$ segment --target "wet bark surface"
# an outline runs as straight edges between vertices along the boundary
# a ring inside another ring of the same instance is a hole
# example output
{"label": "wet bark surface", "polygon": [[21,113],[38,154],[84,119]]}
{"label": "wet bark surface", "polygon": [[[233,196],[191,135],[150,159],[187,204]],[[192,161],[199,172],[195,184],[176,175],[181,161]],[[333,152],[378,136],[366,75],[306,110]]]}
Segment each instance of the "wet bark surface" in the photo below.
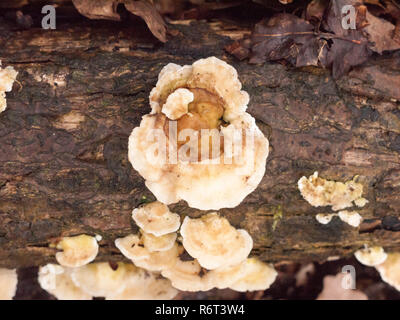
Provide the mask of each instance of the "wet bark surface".
{"label": "wet bark surface", "polygon": [[[59,237],[81,234],[102,235],[99,261],[124,259],[114,245],[115,238],[135,232],[137,228],[131,218],[132,209],[154,197],[145,187],[143,178],[132,168],[127,158],[128,137],[143,115],[149,112],[148,97],[162,67],[167,63],[190,64],[199,58],[216,56],[233,65],[251,99],[248,110],[271,143],[265,175],[258,188],[237,207],[220,211],[235,227],[247,229],[254,239],[253,254],[265,261],[322,261],[331,256],[348,256],[366,243],[380,245],[390,252],[400,246],[400,233],[386,224],[382,227],[381,220],[388,216],[400,216],[400,53],[374,58],[338,81],[333,80],[328,70],[312,68],[296,69],[279,64],[251,65],[244,61],[240,62],[226,53],[223,48],[242,32],[220,23],[193,22],[170,25],[171,34],[167,43],[162,44],[152,37],[144,24],[131,25],[119,22],[90,21],[76,17],[73,22],[61,18],[55,30],[45,30],[35,27],[24,31],[4,18],[0,24],[0,58],[4,66],[12,65],[19,73],[13,91],[7,94],[8,109],[0,115],[0,267],[31,267],[54,261],[55,250],[47,245]],[[299,177],[311,175],[315,170],[324,178],[346,181],[357,175],[364,186],[364,196],[370,203],[358,210],[365,220],[361,229],[353,228],[336,218],[328,225],[320,225],[315,218],[315,213],[330,212],[330,208],[314,208],[302,198],[297,188]],[[184,201],[169,207],[182,216],[197,217],[205,213],[189,208]]]}

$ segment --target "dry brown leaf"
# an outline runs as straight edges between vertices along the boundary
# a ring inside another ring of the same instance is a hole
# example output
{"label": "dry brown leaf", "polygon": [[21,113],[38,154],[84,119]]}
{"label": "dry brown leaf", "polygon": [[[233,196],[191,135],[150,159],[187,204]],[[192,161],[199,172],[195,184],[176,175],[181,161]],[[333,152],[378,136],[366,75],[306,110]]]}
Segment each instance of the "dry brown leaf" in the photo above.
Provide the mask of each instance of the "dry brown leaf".
{"label": "dry brown leaf", "polygon": [[307,21],[314,20],[321,21],[323,17],[325,11],[328,5],[329,1],[327,0],[312,0],[307,6],[305,15]]}
{"label": "dry brown leaf", "polygon": [[157,37],[160,41],[165,42],[167,41],[166,36],[166,27],[165,23],[163,19],[152,4],[146,1],[137,1],[125,0],[125,6],[127,10],[136,15],[141,17],[146,23],[153,35]]}
{"label": "dry brown leaf", "polygon": [[79,12],[90,19],[102,19],[119,21],[121,18],[117,11],[118,4],[123,3],[126,9],[133,14],[141,17],[146,23],[153,35],[163,42],[166,42],[166,27],[165,22],[152,3],[145,0],[136,1],[130,0],[72,0],[74,5]]}
{"label": "dry brown leaf", "polygon": [[120,16],[117,12],[117,6],[120,1],[106,0],[72,0],[75,7],[79,12],[81,14],[91,19],[102,19],[118,21],[120,20]]}
{"label": "dry brown leaf", "polygon": [[375,44],[371,48],[372,50],[381,54],[384,51],[395,50],[400,49],[400,42],[397,42],[394,38],[395,25],[386,20],[376,17],[368,12],[367,13],[366,18],[369,24],[363,29],[368,35],[369,40]]}

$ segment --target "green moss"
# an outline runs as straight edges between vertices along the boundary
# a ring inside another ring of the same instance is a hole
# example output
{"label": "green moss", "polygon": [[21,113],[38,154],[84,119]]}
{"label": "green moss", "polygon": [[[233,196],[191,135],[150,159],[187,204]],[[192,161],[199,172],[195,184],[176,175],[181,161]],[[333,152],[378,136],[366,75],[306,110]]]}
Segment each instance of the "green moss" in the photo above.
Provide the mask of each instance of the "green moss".
{"label": "green moss", "polygon": [[272,231],[275,231],[276,228],[278,223],[282,218],[283,216],[283,212],[281,204],[280,206],[279,204],[277,208],[275,208],[273,218]]}

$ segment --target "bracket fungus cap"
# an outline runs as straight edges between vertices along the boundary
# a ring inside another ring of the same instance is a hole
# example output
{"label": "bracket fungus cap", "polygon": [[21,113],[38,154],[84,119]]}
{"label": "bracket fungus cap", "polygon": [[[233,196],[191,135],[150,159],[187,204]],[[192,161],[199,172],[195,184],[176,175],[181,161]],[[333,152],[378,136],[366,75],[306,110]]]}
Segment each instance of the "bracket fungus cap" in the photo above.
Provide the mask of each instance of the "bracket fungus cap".
{"label": "bracket fungus cap", "polygon": [[0,268],[0,300],[12,300],[16,293],[18,280],[16,271],[17,270],[13,269]]}
{"label": "bracket fungus cap", "polygon": [[247,291],[251,291],[264,290],[268,289],[275,280],[277,276],[277,272],[275,270],[272,265],[269,265],[255,258],[249,258],[246,260],[244,276],[240,279],[230,286],[231,289],[242,292]]}
{"label": "bracket fungus cap", "polygon": [[[250,97],[242,88],[236,70],[225,62],[215,57],[209,57],[195,62],[191,65],[180,66],[175,64],[169,64],[161,70],[157,83],[150,94],[151,113],[143,117],[139,127],[134,128],[129,139],[128,153],[129,161],[145,180],[146,185],[159,201],[169,205],[185,199],[189,206],[203,210],[215,210],[234,207],[241,203],[248,194],[255,190],[264,175],[269,148],[268,140],[257,126],[253,117],[245,111]],[[163,151],[168,150],[168,157],[164,151],[156,152],[159,156],[154,155],[154,143],[148,140],[156,132],[161,133]],[[180,135],[191,131],[191,136],[181,140]],[[175,125],[177,132],[170,132]],[[242,133],[234,136],[235,131]],[[193,148],[195,155],[190,154]],[[186,156],[189,149],[190,157]]]}
{"label": "bracket fungus cap", "polygon": [[248,256],[253,246],[253,242],[251,237],[246,230],[241,229],[237,230],[232,226],[226,218],[220,216],[214,212],[203,216],[198,219],[185,218],[182,224],[180,232],[183,238],[182,243],[185,249],[190,255],[198,260],[200,265],[205,268],[210,270],[225,266],[235,265],[245,260]]}
{"label": "bracket fungus cap", "polygon": [[109,294],[106,298],[106,300],[168,300],[173,299],[177,295],[178,291],[172,287],[171,282],[167,279],[161,277],[156,274],[148,272],[142,269],[136,268],[135,272],[130,272],[125,289],[121,292],[117,294]]}
{"label": "bracket fungus cap", "polygon": [[303,177],[298,180],[298,187],[304,199],[312,205],[316,207],[323,206],[331,206],[334,211],[342,210],[342,209],[353,206],[353,202],[358,206],[364,206],[368,201],[362,197],[363,189],[363,185],[354,181],[354,179],[346,182],[338,182],[321,178],[318,176],[318,172],[314,172],[309,178]]}
{"label": "bracket fungus cap", "polygon": [[354,254],[357,260],[362,264],[368,266],[376,266],[381,264],[387,259],[387,255],[383,248],[378,246],[374,246],[370,247],[366,245],[365,246],[365,247],[356,251]]}
{"label": "bracket fungus cap", "polygon": [[117,268],[112,268],[108,262],[99,262],[90,264],[77,268],[72,269],[71,274],[71,278],[74,284],[80,288],[85,292],[95,297],[106,297],[111,293],[116,294],[120,293],[125,289],[127,282],[126,282],[128,274],[135,268],[133,265],[120,262],[117,264]]}
{"label": "bracket fungus cap", "polygon": [[155,202],[149,203],[142,206],[133,210],[132,214],[132,218],[140,228],[144,230],[144,232],[152,234],[156,236],[160,236],[177,231],[180,225],[180,217],[177,213],[172,213],[166,205],[160,202],[156,201]]}
{"label": "bracket fungus cap", "polygon": [[54,264],[48,264],[39,268],[38,277],[38,281],[42,289],[46,290],[48,292],[54,296],[59,300],[91,300],[93,297],[82,290],[82,289],[75,285],[71,278],[71,269],[67,268],[63,268],[62,266]]}
{"label": "bracket fungus cap", "polygon": [[16,79],[18,72],[14,70],[14,68],[10,66],[7,67],[3,69],[1,67],[1,60],[0,63],[0,113],[4,111],[6,109],[7,105],[6,103],[5,92],[10,92],[12,89],[13,84]]}
{"label": "bracket fungus cap", "polygon": [[388,253],[387,256],[386,260],[381,264],[376,266],[375,267],[380,274],[381,277],[383,281],[394,287],[397,291],[400,291],[400,253],[396,252],[392,252],[394,253]]}
{"label": "bracket fungus cap", "polygon": [[56,244],[56,248],[64,251],[60,252],[56,252],[56,259],[59,264],[66,267],[79,267],[87,264],[94,260],[98,253],[99,247],[96,239],[97,238],[82,234],[84,235],[73,236],[71,237],[65,237],[60,241]]}

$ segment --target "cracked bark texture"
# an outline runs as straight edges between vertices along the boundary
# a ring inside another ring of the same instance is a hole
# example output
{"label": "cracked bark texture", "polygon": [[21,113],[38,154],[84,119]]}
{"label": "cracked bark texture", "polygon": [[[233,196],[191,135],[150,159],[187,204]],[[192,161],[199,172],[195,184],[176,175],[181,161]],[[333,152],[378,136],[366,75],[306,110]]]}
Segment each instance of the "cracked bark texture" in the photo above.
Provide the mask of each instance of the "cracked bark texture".
{"label": "cracked bark texture", "polygon": [[[97,260],[123,260],[122,256],[114,245],[114,239],[138,230],[131,218],[131,211],[146,199],[155,199],[145,186],[143,178],[132,168],[127,158],[128,136],[144,114],[149,113],[148,96],[162,67],[167,63],[190,64],[197,59],[214,55],[233,65],[251,98],[248,110],[256,119],[258,125],[270,141],[271,147],[264,178],[258,188],[237,207],[220,211],[234,226],[247,229],[254,239],[253,254],[265,261],[322,261],[331,256],[349,256],[365,243],[383,246],[389,251],[400,247],[400,233],[377,228],[364,228],[367,232],[348,226],[336,218],[328,225],[321,225],[315,219],[315,213],[330,212],[329,208],[313,208],[302,198],[297,188],[298,178],[318,171],[323,178],[345,181],[359,175],[369,204],[357,211],[365,218],[376,224],[385,216],[400,216],[400,53],[375,58],[335,83],[328,71],[314,68],[294,69],[278,64],[250,65],[245,61],[240,62],[227,54],[223,48],[242,32],[222,23],[197,22],[169,25],[175,31],[166,44],[157,42],[142,23],[134,26],[116,22],[96,21],[75,18],[72,22],[67,19],[59,19],[56,30],[29,29],[20,31],[13,23],[3,20],[0,24],[0,58],[5,66],[12,65],[19,73],[13,91],[7,94],[8,109],[0,115],[0,267],[38,266],[54,260],[55,249],[48,248],[49,243],[60,237],[81,234],[100,234],[103,238]],[[205,213],[190,208],[181,201],[170,208],[182,216],[197,217]]]}

